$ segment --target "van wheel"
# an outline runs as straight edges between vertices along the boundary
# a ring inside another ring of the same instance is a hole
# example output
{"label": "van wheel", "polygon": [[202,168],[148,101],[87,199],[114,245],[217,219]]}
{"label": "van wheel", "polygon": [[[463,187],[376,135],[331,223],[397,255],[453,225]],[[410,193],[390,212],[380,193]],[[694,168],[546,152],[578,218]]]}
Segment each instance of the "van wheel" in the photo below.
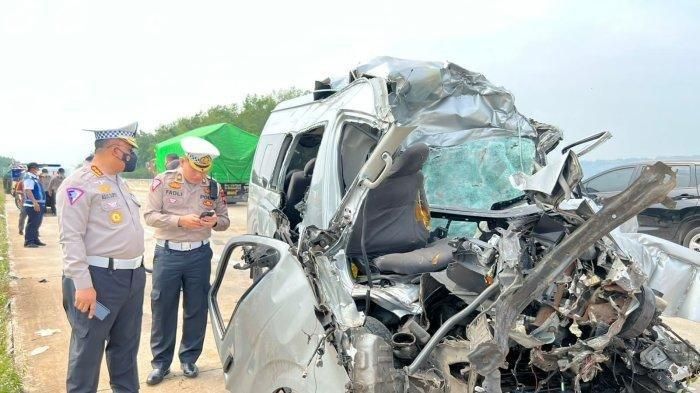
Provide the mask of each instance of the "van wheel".
{"label": "van wheel", "polygon": [[686,234],[683,240],[683,245],[697,252],[700,252],[700,227],[696,227],[689,230]]}

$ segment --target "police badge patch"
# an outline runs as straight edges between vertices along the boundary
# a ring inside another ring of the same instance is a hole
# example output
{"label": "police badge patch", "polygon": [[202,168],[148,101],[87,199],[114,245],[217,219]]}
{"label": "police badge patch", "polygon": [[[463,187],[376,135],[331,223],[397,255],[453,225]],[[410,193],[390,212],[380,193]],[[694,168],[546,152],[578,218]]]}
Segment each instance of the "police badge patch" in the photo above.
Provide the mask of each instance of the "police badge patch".
{"label": "police badge patch", "polygon": [[154,179],[151,185],[151,191],[155,191],[162,183],[163,182],[159,179]]}
{"label": "police badge patch", "polygon": [[111,187],[109,184],[103,183],[98,186],[98,190],[102,193],[110,193],[111,191]]}
{"label": "police badge patch", "polygon": [[119,211],[112,211],[109,216],[110,220],[113,224],[118,224],[122,222],[123,220],[123,216],[121,212]]}
{"label": "police badge patch", "polygon": [[85,193],[85,191],[79,188],[77,188],[72,187],[66,189],[68,200],[71,206],[73,206]]}

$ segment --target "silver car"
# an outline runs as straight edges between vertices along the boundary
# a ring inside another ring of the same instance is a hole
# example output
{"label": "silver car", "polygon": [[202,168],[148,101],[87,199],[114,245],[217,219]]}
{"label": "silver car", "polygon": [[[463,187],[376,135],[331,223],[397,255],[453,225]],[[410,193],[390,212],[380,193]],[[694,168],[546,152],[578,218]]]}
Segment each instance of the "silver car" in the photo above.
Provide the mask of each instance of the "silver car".
{"label": "silver car", "polygon": [[[581,195],[579,184],[582,176],[578,158],[610,135],[603,133],[586,144],[569,147],[547,164],[546,159],[561,139],[561,131],[518,114],[511,94],[475,73],[451,64],[380,58],[352,70],[348,77],[321,81],[312,95],[280,104],[267,121],[255,155],[249,192],[248,235],[232,238],[223,251],[209,299],[212,324],[228,390],[238,392],[533,392],[537,391],[592,392],[650,392],[683,391],[686,381],[700,370],[700,354],[660,319],[661,313],[700,321],[698,258],[688,249],[648,236],[621,231],[643,208],[663,200],[675,184],[675,174],[662,164],[649,166],[636,182],[602,209]],[[235,269],[249,269],[254,282],[234,305],[228,288]]]}

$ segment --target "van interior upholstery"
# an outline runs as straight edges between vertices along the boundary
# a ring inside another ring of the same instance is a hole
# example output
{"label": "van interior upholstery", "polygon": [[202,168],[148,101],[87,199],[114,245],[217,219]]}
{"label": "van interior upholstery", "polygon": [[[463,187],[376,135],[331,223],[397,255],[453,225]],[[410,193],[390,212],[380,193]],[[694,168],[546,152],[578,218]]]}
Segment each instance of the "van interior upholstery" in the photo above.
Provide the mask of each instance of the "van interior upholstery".
{"label": "van interior upholstery", "polygon": [[291,229],[294,229],[302,220],[301,212],[297,209],[297,205],[304,200],[310,185],[316,159],[323,136],[324,131],[324,127],[318,127],[301,134],[300,134],[296,143],[290,153],[289,165],[286,170],[283,189],[285,192],[286,199],[282,210],[289,220]]}
{"label": "van interior upholstery", "polygon": [[421,142],[407,148],[395,161],[386,179],[376,188],[369,191],[361,211],[355,223],[347,249],[347,255],[351,258],[362,259],[362,238],[364,229],[364,248],[368,258],[379,271],[403,274],[415,274],[440,270],[446,267],[451,259],[453,249],[445,239],[429,244],[429,230],[421,215],[421,205],[427,209],[428,204],[425,194],[422,167],[428,157],[429,147]]}

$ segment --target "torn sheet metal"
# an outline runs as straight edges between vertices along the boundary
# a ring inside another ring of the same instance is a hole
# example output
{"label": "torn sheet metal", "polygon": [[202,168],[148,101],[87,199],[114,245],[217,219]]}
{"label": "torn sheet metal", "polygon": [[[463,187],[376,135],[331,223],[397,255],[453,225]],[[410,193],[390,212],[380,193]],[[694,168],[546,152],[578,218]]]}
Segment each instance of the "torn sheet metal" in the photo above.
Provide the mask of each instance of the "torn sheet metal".
{"label": "torn sheet metal", "polygon": [[680,317],[700,322],[700,254],[682,246],[650,235],[633,233],[624,233],[620,231],[613,231],[611,235],[615,241],[631,258],[639,263],[642,270],[648,278],[648,285],[663,294],[662,299],[669,304],[663,314],[667,316]]}
{"label": "torn sheet metal", "polygon": [[517,173],[511,176],[510,181],[514,188],[524,191],[535,191],[550,196],[554,196],[557,186],[561,186],[560,181],[560,176],[564,178],[569,188],[578,183],[582,179],[583,171],[576,155],[573,151],[569,150],[566,154],[555,157],[545,166],[532,175],[525,173]]}
{"label": "torn sheet metal", "polygon": [[354,77],[383,77],[391,87],[389,100],[395,119],[401,124],[419,126],[409,137],[408,144],[423,142],[436,146],[454,146],[469,140],[491,137],[517,136],[536,140],[537,132],[526,117],[519,113],[515,107],[513,95],[504,88],[494,85],[481,74],[467,70],[453,63],[418,61],[387,57],[377,57],[353,70]]}
{"label": "torn sheet metal", "polygon": [[[545,255],[518,288],[502,293],[495,307],[493,340],[489,341],[489,346],[484,345],[484,350],[472,350],[470,357],[474,354],[495,359],[478,370],[479,374],[486,376],[496,370],[493,365],[503,362],[509,350],[508,343],[508,335],[517,317],[533,300],[542,295],[547,288],[570,266],[572,262],[588,248],[612,230],[653,203],[662,200],[676,185],[675,174],[665,165],[658,163],[649,168],[647,175],[639,178],[612,203],[608,204],[590,219],[581,225],[561,243]],[[613,324],[605,335],[588,340],[586,344],[595,349],[600,345],[606,346],[615,329],[616,324],[624,322],[624,317]]]}
{"label": "torn sheet metal", "polygon": [[[226,388],[231,391],[256,392],[272,392],[283,386],[299,392],[313,391],[335,393],[345,393],[344,385],[350,380],[345,369],[337,363],[338,355],[335,347],[324,338],[326,334],[315,313],[319,305],[302,265],[296,258],[284,250],[289,247],[277,240],[247,235],[230,240],[240,243],[253,241],[276,248],[282,255],[280,261],[267,273],[239,301],[227,332],[228,342],[224,343],[222,355],[230,353],[234,356],[233,365],[226,374]],[[322,356],[317,352],[319,346],[322,350]]]}
{"label": "torn sheet metal", "polygon": [[539,122],[533,119],[529,119],[530,123],[534,127],[538,134],[538,143],[537,147],[538,161],[541,164],[546,163],[546,155],[550,152],[563,140],[563,131],[557,127],[544,123]]}
{"label": "torn sheet metal", "polygon": [[[520,196],[522,192],[513,188],[507,178],[516,172],[533,173],[536,158],[545,156],[538,149],[551,149],[562,133],[534,120],[540,131],[516,109],[513,95],[504,88],[494,85],[481,74],[467,70],[453,63],[430,62],[384,57],[378,57],[352,70],[349,78],[340,78],[330,82],[330,87],[337,91],[358,78],[383,78],[388,86],[388,103],[393,117],[398,124],[417,127],[406,139],[403,144],[425,143],[431,147],[430,157],[424,168],[427,195],[431,206],[452,206],[466,208],[489,209],[492,204]],[[472,229],[473,225],[457,223],[455,230],[465,234]],[[538,146],[539,136],[546,136],[544,146]],[[464,160],[463,157],[476,157],[472,160]]]}
{"label": "torn sheet metal", "polygon": [[[370,293],[370,297],[372,301],[401,318],[407,315],[416,315],[422,311],[422,307],[418,300],[420,290],[418,286],[401,283],[396,283],[392,286],[382,287],[374,287]],[[366,294],[368,287],[364,285],[356,285],[352,290],[352,296],[358,298],[363,298]]]}
{"label": "torn sheet metal", "polygon": [[347,290],[342,284],[341,274],[336,265],[330,261],[328,257],[322,254],[318,254],[313,257],[314,262],[313,265],[316,269],[318,276],[318,282],[324,301],[324,305],[330,307],[338,323],[343,330],[350,328],[362,326],[364,322],[364,316],[358,311],[351,294]]}

